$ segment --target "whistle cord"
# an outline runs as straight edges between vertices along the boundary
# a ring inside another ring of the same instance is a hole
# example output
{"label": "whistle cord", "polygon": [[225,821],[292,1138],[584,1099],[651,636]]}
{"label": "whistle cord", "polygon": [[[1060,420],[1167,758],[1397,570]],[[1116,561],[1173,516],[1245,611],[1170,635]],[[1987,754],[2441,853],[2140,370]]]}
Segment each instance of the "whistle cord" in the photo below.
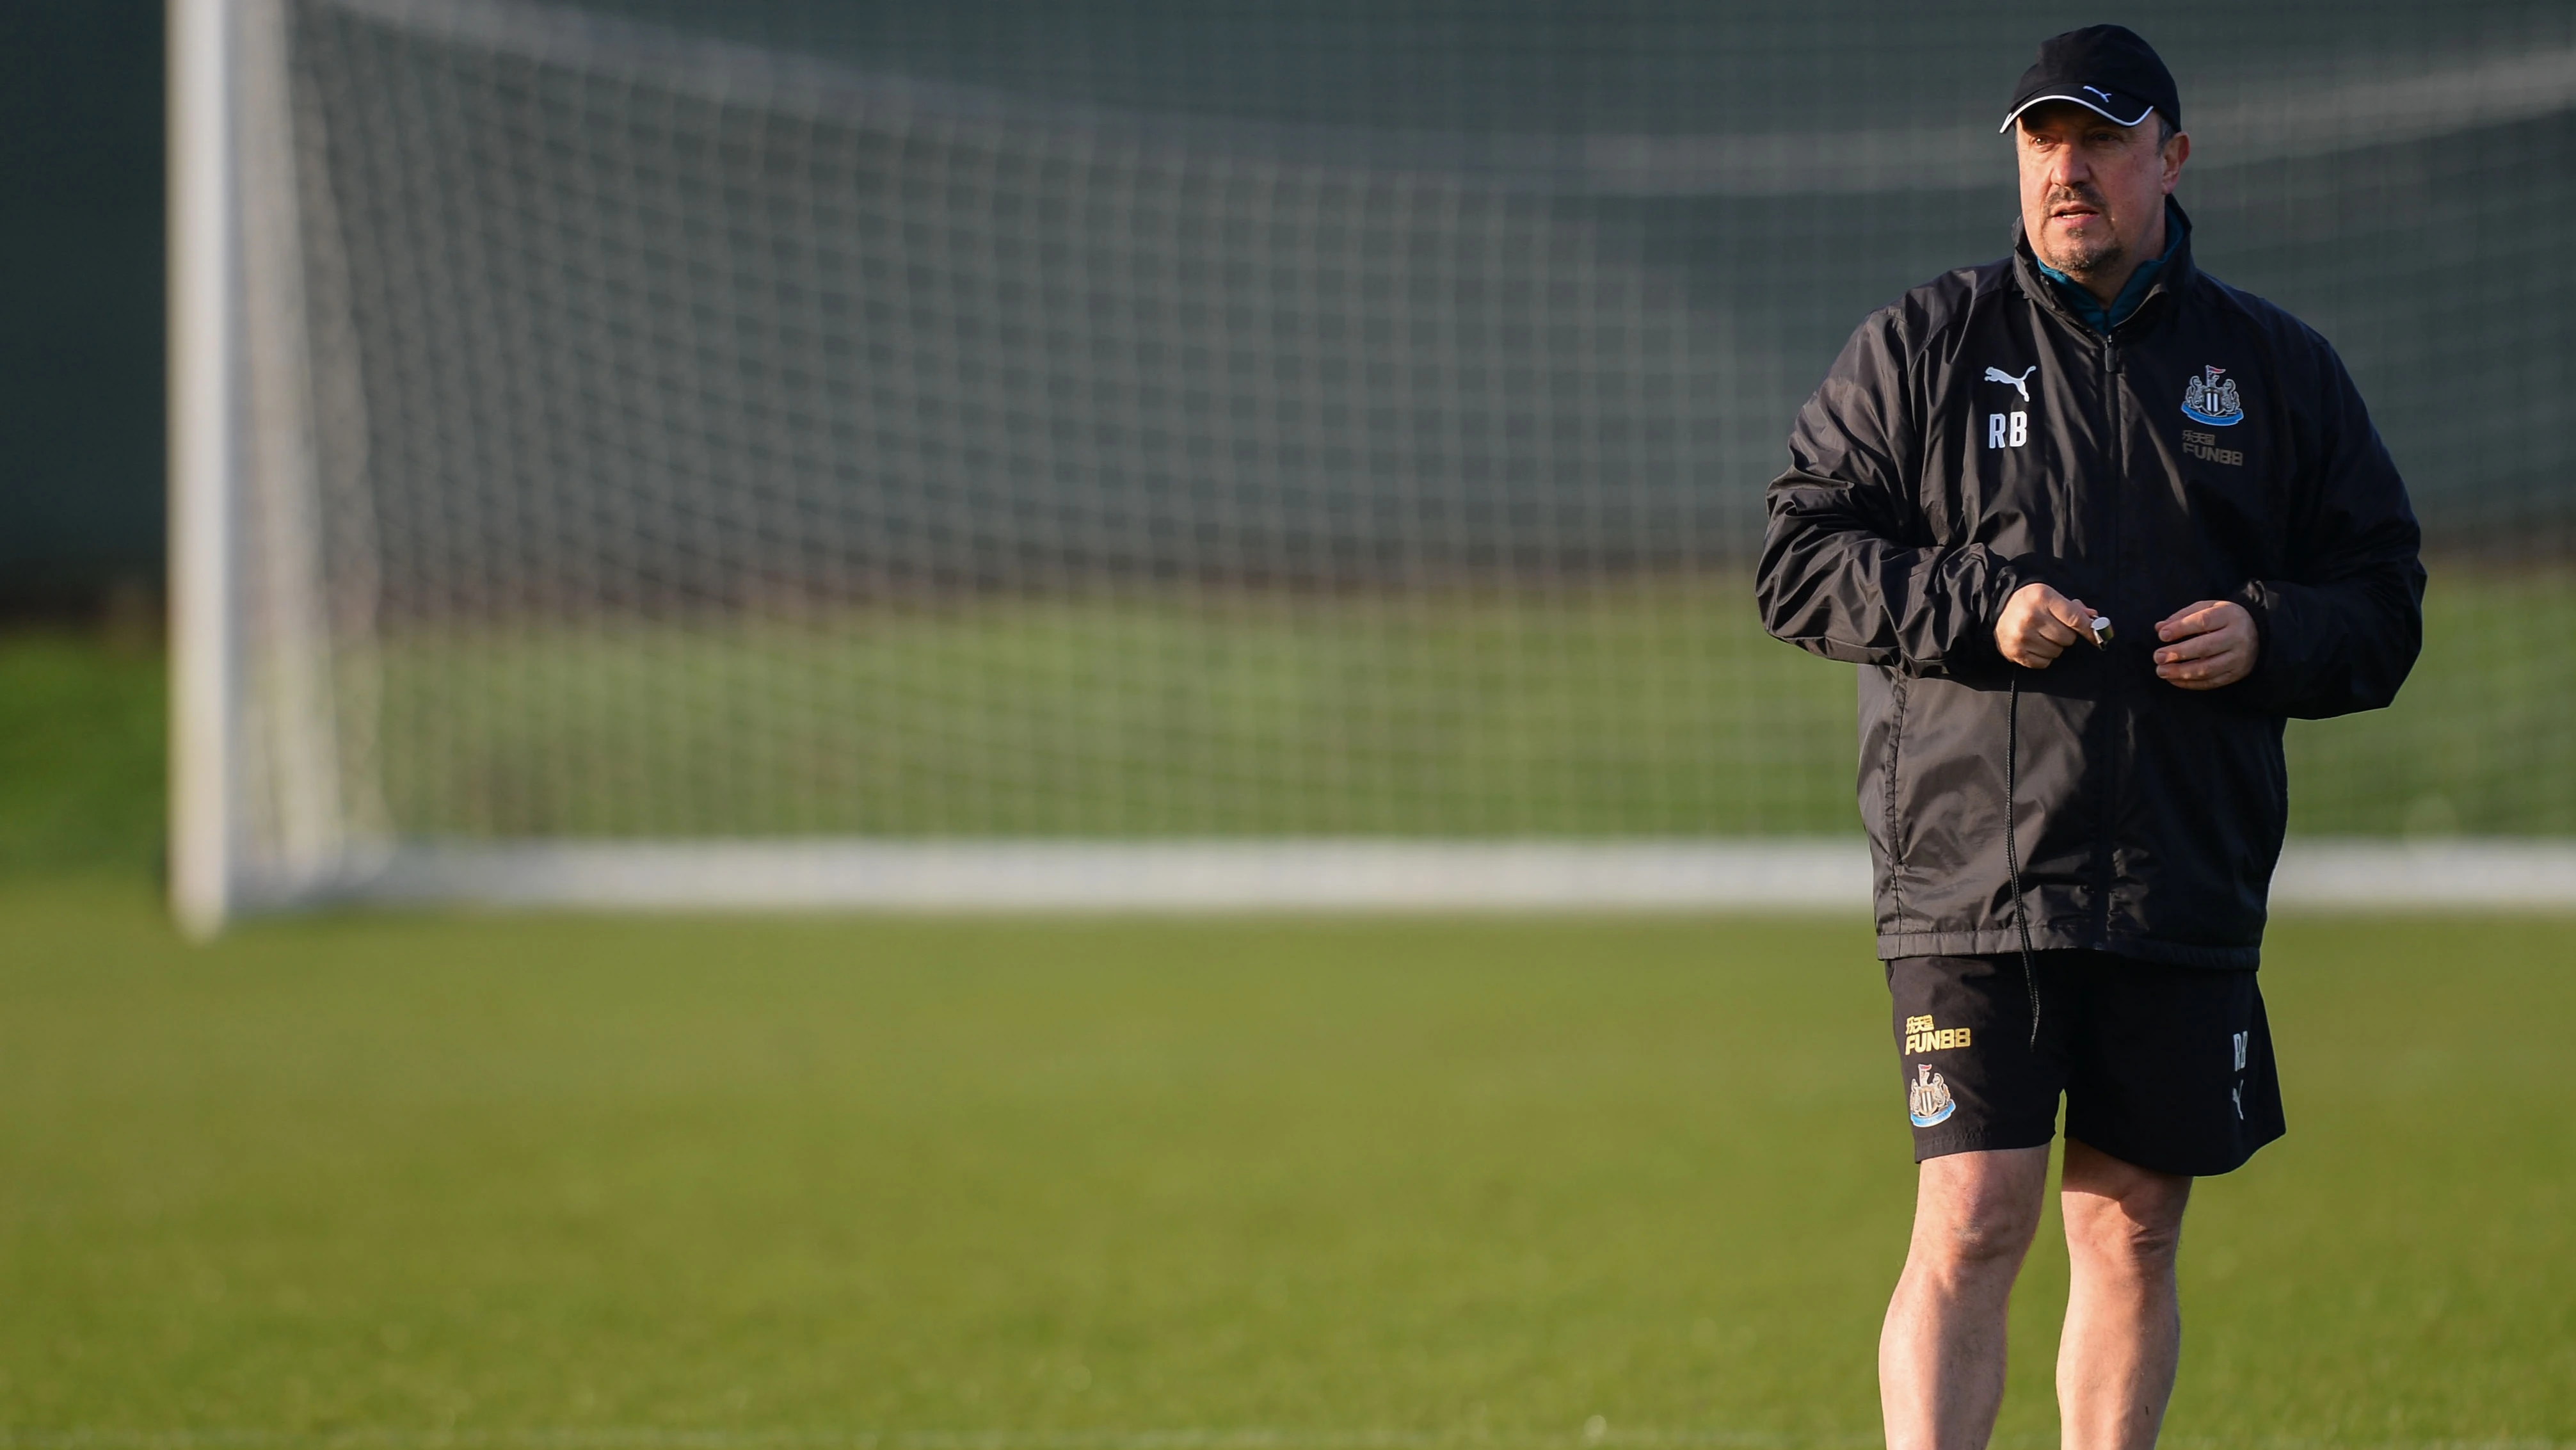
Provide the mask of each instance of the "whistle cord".
{"label": "whistle cord", "polygon": [[2015,920],[2019,936],[2020,960],[2030,1005],[2030,1048],[2036,1052],[2041,1010],[2040,993],[2036,981],[2033,951],[2018,857],[2016,823],[2019,668],[2015,667],[2010,677],[2008,700],[2008,725],[2005,802],[2006,807],[2005,844]]}

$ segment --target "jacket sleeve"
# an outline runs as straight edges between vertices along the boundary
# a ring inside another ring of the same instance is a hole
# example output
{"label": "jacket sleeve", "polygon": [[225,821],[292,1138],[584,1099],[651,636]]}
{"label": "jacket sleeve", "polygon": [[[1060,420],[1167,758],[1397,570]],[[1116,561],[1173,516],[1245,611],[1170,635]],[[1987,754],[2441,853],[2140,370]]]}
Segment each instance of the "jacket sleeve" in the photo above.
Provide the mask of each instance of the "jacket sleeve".
{"label": "jacket sleeve", "polygon": [[1757,574],[1757,598],[1766,630],[1775,637],[1829,659],[1893,667],[1914,675],[1943,675],[1972,657],[1993,656],[1992,629],[2006,598],[2037,576],[2036,561],[1999,557],[1980,544],[1944,545],[1934,538],[1916,487],[1925,461],[1922,407],[1910,383],[1897,311],[1889,309],[1871,317],[1849,340],[1826,379],[1800,411],[1789,440],[1791,467],[1767,489],[1765,535]]}
{"label": "jacket sleeve", "polygon": [[2244,685],[2249,703],[2272,714],[2317,719],[2390,705],[2421,650],[2421,603],[2426,576],[2419,557],[2421,532],[2401,480],[2341,362],[2321,338],[2312,341],[2322,355],[2315,466],[2307,471],[2294,510],[2290,577],[2250,581],[2236,596],[2255,618],[2260,644],[2256,668]]}

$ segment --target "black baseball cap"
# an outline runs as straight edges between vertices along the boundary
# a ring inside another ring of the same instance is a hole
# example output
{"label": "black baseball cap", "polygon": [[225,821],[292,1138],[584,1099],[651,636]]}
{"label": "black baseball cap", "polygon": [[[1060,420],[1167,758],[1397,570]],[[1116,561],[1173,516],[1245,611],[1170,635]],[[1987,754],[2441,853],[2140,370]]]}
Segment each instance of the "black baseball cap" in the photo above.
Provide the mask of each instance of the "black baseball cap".
{"label": "black baseball cap", "polygon": [[2178,130],[2181,124],[2177,89],[2169,70],[2145,39],[2119,25],[2096,25],[2053,36],[2040,44],[2037,62],[2023,74],[2000,130],[2009,130],[2017,118],[2031,106],[2054,100],[2080,104],[2125,127],[2145,122],[2150,111],[2160,111]]}

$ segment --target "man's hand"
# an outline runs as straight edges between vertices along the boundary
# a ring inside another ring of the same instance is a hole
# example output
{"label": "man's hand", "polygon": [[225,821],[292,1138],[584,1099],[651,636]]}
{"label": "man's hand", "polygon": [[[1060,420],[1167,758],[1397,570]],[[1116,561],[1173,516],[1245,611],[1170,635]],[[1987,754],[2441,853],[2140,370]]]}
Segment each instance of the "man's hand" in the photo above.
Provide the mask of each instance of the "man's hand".
{"label": "man's hand", "polygon": [[2090,624],[2095,615],[2084,603],[2063,596],[2047,584],[2035,582],[2020,587],[2009,598],[1994,631],[1996,646],[2008,661],[2032,669],[2046,669],[2069,645],[2090,640]]}
{"label": "man's hand", "polygon": [[2243,679],[2254,669],[2259,649],[2259,637],[2249,610],[2231,601],[2203,600],[2182,609],[2155,626],[2162,645],[2153,655],[2158,677],[2186,690],[2215,690]]}

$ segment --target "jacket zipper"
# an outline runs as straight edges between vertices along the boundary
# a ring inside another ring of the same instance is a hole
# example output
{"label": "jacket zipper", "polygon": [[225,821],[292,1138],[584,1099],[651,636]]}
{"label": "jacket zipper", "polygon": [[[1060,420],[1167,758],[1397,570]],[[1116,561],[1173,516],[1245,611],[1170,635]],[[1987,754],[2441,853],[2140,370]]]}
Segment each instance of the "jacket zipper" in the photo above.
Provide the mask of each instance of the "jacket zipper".
{"label": "jacket zipper", "polygon": [[[2107,939],[2111,899],[2116,879],[2114,825],[2124,776],[2121,751],[2126,693],[2121,672],[2108,660],[2103,661],[2108,673],[2097,727],[2103,735],[2101,795],[2097,803],[2096,896],[2093,911],[2093,946],[2099,950]],[[2113,466],[2109,483],[2107,533],[2103,575],[2106,592],[2117,599],[2121,585],[2122,529],[2128,471],[2127,444],[2120,383],[2122,371],[2116,330],[2103,336],[2102,349],[2105,414],[2109,428]]]}

